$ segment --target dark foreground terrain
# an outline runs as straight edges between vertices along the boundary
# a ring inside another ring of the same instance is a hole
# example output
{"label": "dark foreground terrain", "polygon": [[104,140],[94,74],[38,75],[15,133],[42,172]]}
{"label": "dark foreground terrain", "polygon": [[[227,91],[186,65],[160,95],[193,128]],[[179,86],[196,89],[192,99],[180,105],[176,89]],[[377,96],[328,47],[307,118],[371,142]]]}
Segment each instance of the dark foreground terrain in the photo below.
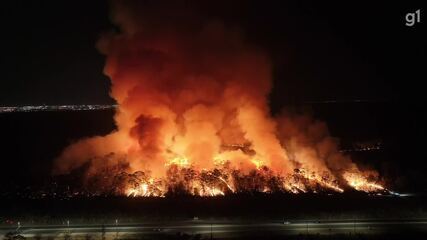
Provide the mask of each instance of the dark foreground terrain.
{"label": "dark foreground terrain", "polygon": [[277,239],[404,239],[408,237],[420,239],[427,234],[427,221],[381,221],[377,220],[361,221],[338,220],[334,221],[315,221],[311,220],[301,221],[287,221],[283,222],[271,221],[226,221],[193,219],[185,221],[151,222],[106,224],[88,224],[68,223],[61,225],[33,225],[23,226],[18,229],[4,227],[0,228],[0,232],[7,236],[14,232],[26,238],[39,239],[43,238],[52,239],[59,238],[70,239],[93,239],[97,238],[106,239],[268,239],[272,238]]}
{"label": "dark foreground terrain", "polygon": [[74,198],[66,200],[42,199],[35,200],[21,199],[4,199],[1,211],[1,226],[0,231],[3,236],[13,233],[21,235],[27,238],[44,239],[117,239],[210,239],[211,235],[215,239],[376,239],[424,239],[427,234],[427,202],[425,196],[380,196],[352,193],[328,195],[303,194],[299,195],[275,194],[264,195],[260,194],[237,195],[207,198],[193,197],[144,198],[108,197],[86,198]]}
{"label": "dark foreground terrain", "polygon": [[276,220],[291,219],[319,219],[323,220],[336,219],[392,219],[427,219],[427,196],[422,195],[404,196],[384,195],[380,196],[349,192],[341,194],[263,194],[259,193],[249,194],[240,194],[217,197],[203,197],[181,196],[158,198],[145,197],[140,198],[124,197],[78,197],[62,200],[48,198],[44,199],[6,198],[2,199],[1,218],[12,218],[43,223],[57,223],[66,218],[82,219],[86,221],[108,219],[125,219],[129,222],[143,220],[174,220],[191,219],[195,217],[202,219],[272,219]]}

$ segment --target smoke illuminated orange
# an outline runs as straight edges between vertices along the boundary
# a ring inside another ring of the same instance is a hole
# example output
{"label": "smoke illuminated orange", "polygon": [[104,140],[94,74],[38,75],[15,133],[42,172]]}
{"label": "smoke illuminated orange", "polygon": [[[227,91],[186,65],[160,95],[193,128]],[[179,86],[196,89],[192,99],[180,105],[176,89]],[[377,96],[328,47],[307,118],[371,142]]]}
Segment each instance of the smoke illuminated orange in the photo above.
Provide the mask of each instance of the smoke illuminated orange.
{"label": "smoke illuminated orange", "polygon": [[56,161],[55,172],[63,174],[89,163],[86,180],[105,175],[97,184],[122,195],[133,196],[159,196],[180,191],[190,194],[204,196],[214,196],[247,191],[268,192],[282,191],[295,193],[327,191],[342,192],[348,189],[370,192],[385,190],[377,182],[376,173],[360,171],[350,158],[340,153],[325,124],[308,116],[285,113],[274,117],[270,115],[267,97],[271,89],[272,69],[269,57],[261,50],[247,43],[241,35],[220,23],[207,21],[186,11],[187,19],[163,10],[155,14],[125,1],[114,1],[113,20],[121,32],[107,34],[99,40],[98,47],[106,57],[105,73],[111,80],[111,95],[119,104],[114,118],[118,129],[106,136],[83,139],[67,147]]}

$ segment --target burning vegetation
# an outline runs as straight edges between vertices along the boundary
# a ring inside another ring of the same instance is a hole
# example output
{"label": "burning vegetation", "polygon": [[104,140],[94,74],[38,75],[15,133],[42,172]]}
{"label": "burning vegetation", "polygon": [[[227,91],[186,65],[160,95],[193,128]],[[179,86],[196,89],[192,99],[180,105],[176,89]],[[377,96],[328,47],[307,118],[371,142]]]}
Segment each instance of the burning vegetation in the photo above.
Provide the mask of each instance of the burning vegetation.
{"label": "burning vegetation", "polygon": [[112,18],[119,30],[104,35],[98,42],[98,48],[106,57],[105,73],[111,80],[111,96],[116,100],[118,105],[115,116],[117,130],[106,136],[99,136],[83,139],[67,147],[56,160],[54,173],[65,174],[88,163],[85,181],[86,187],[96,192],[107,192],[120,195],[137,196],[164,196],[168,194],[181,193],[204,196],[213,196],[244,192],[343,192],[349,189],[368,192],[383,191],[383,187],[379,183],[376,171],[361,171],[349,157],[338,151],[336,140],[330,136],[326,125],[308,116],[284,112],[278,116],[271,116],[267,99],[272,86],[271,63],[267,55],[260,49],[247,43],[238,30],[202,16],[187,7],[175,4],[164,6],[153,6],[151,2],[125,1],[113,1]]}

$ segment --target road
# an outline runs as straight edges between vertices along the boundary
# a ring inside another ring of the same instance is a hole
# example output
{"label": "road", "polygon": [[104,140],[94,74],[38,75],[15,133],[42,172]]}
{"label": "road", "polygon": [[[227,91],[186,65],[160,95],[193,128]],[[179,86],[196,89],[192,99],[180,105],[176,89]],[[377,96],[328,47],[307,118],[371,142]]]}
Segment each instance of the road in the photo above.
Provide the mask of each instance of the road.
{"label": "road", "polygon": [[[278,236],[283,235],[314,234],[330,235],[333,234],[367,234],[402,233],[402,232],[427,234],[427,221],[423,220],[401,221],[336,221],[311,221],[261,222],[243,223],[235,221],[214,221],[194,220],[192,221],[185,221],[165,223],[152,223],[97,225],[76,225],[70,224],[69,226],[59,225],[44,225],[22,226],[18,229],[18,233],[25,237],[33,237],[37,236],[50,237],[64,237],[65,235],[76,236],[88,235],[99,236],[104,232],[107,239],[110,238],[131,238],[131,236],[169,234],[200,234],[204,236],[210,236],[211,234],[216,238],[228,238],[246,236],[262,235],[266,234]],[[8,232],[15,231],[17,228],[5,227],[0,227],[0,233],[2,237]]]}

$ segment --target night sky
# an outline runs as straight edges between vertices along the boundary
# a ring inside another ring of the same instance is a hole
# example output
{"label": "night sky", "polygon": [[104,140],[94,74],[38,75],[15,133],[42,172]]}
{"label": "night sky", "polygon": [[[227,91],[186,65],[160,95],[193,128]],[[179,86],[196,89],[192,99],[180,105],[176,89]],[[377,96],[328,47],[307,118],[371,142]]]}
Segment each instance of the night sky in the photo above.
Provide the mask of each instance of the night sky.
{"label": "night sky", "polygon": [[[358,99],[377,101],[425,100],[421,80],[426,77],[422,70],[426,62],[425,27],[424,20],[412,27],[405,26],[404,14],[422,7],[419,2],[405,1],[382,1],[374,3],[370,1],[333,2],[303,1],[235,1],[231,4],[226,1],[220,3],[216,2],[200,8],[207,16],[241,28],[251,42],[267,50],[273,59],[275,78],[271,99],[273,110],[286,104],[310,101],[335,100],[342,101]],[[6,1],[1,8],[2,50],[1,59],[2,85],[0,89],[0,105],[49,104],[92,104],[113,102],[108,95],[109,81],[102,73],[104,58],[94,47],[101,33],[114,29],[109,20],[109,10],[108,1]],[[191,5],[193,1],[185,1]]]}

